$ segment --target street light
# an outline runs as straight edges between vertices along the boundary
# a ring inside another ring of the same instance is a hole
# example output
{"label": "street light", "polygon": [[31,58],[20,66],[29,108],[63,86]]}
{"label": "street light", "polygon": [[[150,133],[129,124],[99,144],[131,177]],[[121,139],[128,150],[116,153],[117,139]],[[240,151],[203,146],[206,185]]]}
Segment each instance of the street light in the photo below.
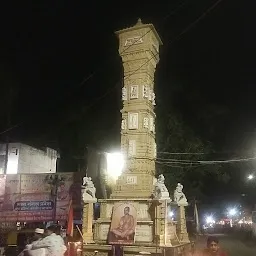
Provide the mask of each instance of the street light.
{"label": "street light", "polygon": [[212,216],[207,216],[206,219],[206,223],[209,224],[214,224],[215,222],[215,221]]}
{"label": "street light", "polygon": [[122,154],[120,153],[107,153],[107,175],[109,175],[112,180],[113,178],[114,182],[121,174],[124,167],[124,158]]}
{"label": "street light", "polygon": [[172,211],[169,212],[169,217],[173,217],[174,216],[174,212]]}
{"label": "street light", "polygon": [[248,180],[251,180],[255,177],[253,176],[255,175],[252,174],[248,175],[247,179],[248,177]]}
{"label": "street light", "polygon": [[231,216],[235,216],[237,213],[237,209],[233,208],[231,209],[229,209],[228,214]]}

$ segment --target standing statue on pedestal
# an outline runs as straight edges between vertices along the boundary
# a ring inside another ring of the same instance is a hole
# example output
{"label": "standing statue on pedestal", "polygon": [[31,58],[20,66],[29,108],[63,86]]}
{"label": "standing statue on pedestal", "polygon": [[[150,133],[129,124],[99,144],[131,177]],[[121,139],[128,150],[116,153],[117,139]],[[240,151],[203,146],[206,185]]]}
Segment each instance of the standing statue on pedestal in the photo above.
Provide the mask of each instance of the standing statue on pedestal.
{"label": "standing statue on pedestal", "polygon": [[156,180],[154,186],[153,197],[156,199],[170,199],[169,193],[164,183],[165,179],[164,175],[162,174],[160,174]]}
{"label": "standing statue on pedestal", "polygon": [[93,182],[92,181],[91,177],[85,177],[83,178],[82,193],[82,198],[84,202],[91,201],[95,201],[96,199],[96,189]]}
{"label": "standing statue on pedestal", "polygon": [[178,183],[176,188],[174,192],[174,201],[180,206],[187,206],[188,204],[186,197],[182,190],[183,190],[183,185],[180,183]]}

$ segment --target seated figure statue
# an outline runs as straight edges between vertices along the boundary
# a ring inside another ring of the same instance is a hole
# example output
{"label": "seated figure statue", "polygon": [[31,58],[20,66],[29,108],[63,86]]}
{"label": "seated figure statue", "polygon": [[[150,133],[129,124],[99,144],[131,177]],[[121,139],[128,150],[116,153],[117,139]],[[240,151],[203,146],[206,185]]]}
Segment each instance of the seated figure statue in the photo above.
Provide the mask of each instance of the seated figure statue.
{"label": "seated figure statue", "polygon": [[[124,215],[120,218],[119,223],[117,227],[110,230],[110,234],[112,237],[110,241],[112,240],[113,241],[117,240],[118,241],[130,241],[134,239],[135,232],[135,228],[136,224],[133,215],[130,214],[130,207],[126,206],[124,209]],[[113,237],[114,235],[114,239]]]}
{"label": "seated figure statue", "polygon": [[184,206],[188,205],[188,203],[185,195],[182,190],[183,190],[183,185],[180,183],[178,183],[176,188],[174,192],[174,201],[177,202],[178,205],[182,205]]}

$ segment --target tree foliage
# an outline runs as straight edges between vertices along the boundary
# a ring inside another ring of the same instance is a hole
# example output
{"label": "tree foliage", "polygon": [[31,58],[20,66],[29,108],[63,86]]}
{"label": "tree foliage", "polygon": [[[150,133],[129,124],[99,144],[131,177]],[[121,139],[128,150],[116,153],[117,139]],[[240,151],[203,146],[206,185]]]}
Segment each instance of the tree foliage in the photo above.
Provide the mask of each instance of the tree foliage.
{"label": "tree foliage", "polygon": [[[216,178],[223,180],[223,170],[220,165],[204,164],[197,164],[196,161],[203,160],[212,160],[211,158],[214,151],[211,143],[203,140],[193,132],[191,128],[187,126],[182,117],[177,111],[171,110],[157,115],[160,116],[157,120],[157,143],[158,147],[157,168],[157,173],[164,173],[166,180],[166,184],[172,192],[179,181],[185,186],[186,194],[190,197],[202,197],[205,190],[205,179],[210,175]],[[183,154],[185,153],[192,153],[190,154]],[[224,179],[227,179],[226,175]]]}

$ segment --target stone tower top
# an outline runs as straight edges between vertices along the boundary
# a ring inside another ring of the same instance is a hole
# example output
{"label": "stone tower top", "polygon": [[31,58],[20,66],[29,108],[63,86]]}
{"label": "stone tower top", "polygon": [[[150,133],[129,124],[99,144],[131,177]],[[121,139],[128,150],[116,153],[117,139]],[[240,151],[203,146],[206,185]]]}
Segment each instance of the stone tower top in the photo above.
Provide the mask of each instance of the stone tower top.
{"label": "stone tower top", "polygon": [[139,18],[135,26],[138,26],[143,25],[141,18]]}
{"label": "stone tower top", "polygon": [[132,37],[137,35],[138,36],[143,37],[147,42],[147,38],[152,38],[152,37],[156,39],[158,45],[160,46],[163,44],[161,39],[155,28],[153,24],[149,23],[150,24],[145,24],[141,22],[143,21],[139,18],[137,22],[134,26],[123,29],[115,32],[118,37],[119,37],[121,45],[122,45],[122,41],[123,37]]}

